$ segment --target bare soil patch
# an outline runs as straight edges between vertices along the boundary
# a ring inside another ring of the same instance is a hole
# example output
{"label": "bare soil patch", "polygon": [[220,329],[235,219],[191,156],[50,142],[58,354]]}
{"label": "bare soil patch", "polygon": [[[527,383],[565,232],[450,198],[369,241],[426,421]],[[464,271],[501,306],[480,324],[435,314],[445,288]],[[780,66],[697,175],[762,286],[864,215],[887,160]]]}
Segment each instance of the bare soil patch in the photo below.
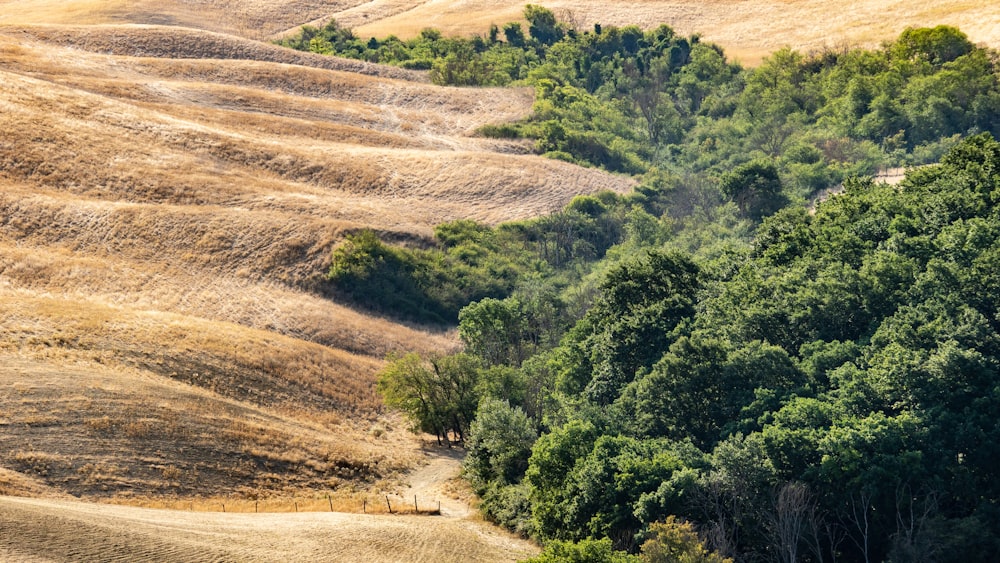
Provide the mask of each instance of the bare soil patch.
{"label": "bare soil patch", "polygon": [[418,502],[422,498],[430,502],[430,508],[436,509],[440,507],[441,515],[454,518],[472,518],[477,514],[473,507],[474,495],[466,482],[461,479],[461,463],[465,455],[464,449],[457,446],[451,448],[435,445],[429,441],[425,441],[422,448],[423,458],[414,469],[402,477],[401,483],[403,487],[395,493],[405,501],[416,497]]}

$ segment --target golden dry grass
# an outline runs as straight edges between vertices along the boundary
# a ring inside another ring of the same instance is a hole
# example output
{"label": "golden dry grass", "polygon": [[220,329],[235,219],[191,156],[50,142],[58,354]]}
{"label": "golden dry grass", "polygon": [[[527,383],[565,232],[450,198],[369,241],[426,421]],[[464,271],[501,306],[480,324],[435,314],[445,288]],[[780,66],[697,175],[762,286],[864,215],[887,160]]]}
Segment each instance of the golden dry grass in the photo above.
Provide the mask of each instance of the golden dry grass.
{"label": "golden dry grass", "polygon": [[0,9],[6,4],[17,7],[0,11],[0,23],[118,23],[163,24],[204,29],[259,39],[283,36],[304,24],[323,25],[332,18],[364,37],[394,35],[410,38],[426,27],[434,27],[455,35],[482,34],[492,22],[499,24],[519,19],[525,3],[544,5],[585,30],[595,23],[619,25],[637,24],[647,29],[665,23],[684,34],[701,33],[706,39],[723,45],[731,56],[751,65],[776,49],[787,46],[806,51],[844,45],[872,46],[897,36],[906,26],[957,25],[975,41],[1000,48],[1000,4],[982,0],[677,0],[638,0],[615,2],[588,0],[454,0],[440,1],[418,0],[298,0],[286,3],[263,0],[217,0],[209,2],[189,0],[118,0],[113,2],[36,0],[0,0]]}
{"label": "golden dry grass", "polygon": [[429,516],[344,514],[327,512],[252,514],[171,511],[121,506],[99,505],[61,500],[0,498],[0,523],[5,533],[0,534],[0,560],[16,562],[56,561],[91,562],[124,562],[145,561],[193,563],[222,561],[259,562],[285,561],[366,562],[425,562],[516,561],[537,554],[538,548],[477,522]]}
{"label": "golden dry grass", "polygon": [[[519,118],[530,112],[531,91],[498,92],[435,87],[422,74],[281,50],[274,46],[204,31],[147,26],[0,25],[0,371],[0,492],[128,499],[211,497],[228,499],[317,494],[354,495],[386,486],[418,458],[419,445],[402,423],[383,412],[373,378],[386,353],[402,350],[439,351],[455,347],[455,335],[371,316],[332,300],[321,282],[332,248],[349,232],[372,227],[397,240],[425,238],[442,221],[469,217],[492,223],[540,214],[561,206],[578,193],[630,187],[631,180],[530,156],[520,144],[472,137],[479,124]],[[44,3],[28,2],[23,17]]]}
{"label": "golden dry grass", "polygon": [[49,23],[62,24],[134,23],[181,26],[205,29],[259,39],[278,31],[297,26],[302,23],[362,4],[364,0],[292,0],[279,2],[270,0],[132,0],[2,0],[0,4],[0,23],[19,24]]}
{"label": "golden dry grass", "polygon": [[[474,33],[519,16],[523,3],[502,1],[340,0],[0,0],[0,494],[63,498],[72,495],[118,503],[205,510],[227,503],[230,510],[290,511],[356,510],[359,499],[379,511],[385,494],[441,496],[453,517],[467,514],[467,493],[446,488],[457,461],[445,457],[407,474],[424,454],[399,417],[383,412],[373,384],[384,354],[394,350],[441,351],[455,346],[455,335],[372,317],[329,298],[320,280],[334,245],[353,230],[371,227],[396,240],[423,239],[441,221],[471,217],[491,224],[557,210],[577,193],[629,189],[631,180],[531,156],[523,143],[475,138],[471,132],[484,123],[519,119],[531,111],[531,91],[440,88],[429,84],[425,74],[281,49],[258,41],[334,17],[364,34],[405,36],[431,25],[452,33]],[[134,508],[64,504],[24,504],[0,498],[0,560],[121,560],[276,559],[293,552],[305,560],[469,560],[513,560],[536,550],[462,520],[376,521],[365,515],[278,515],[281,519],[221,520],[215,515],[161,518]],[[872,0],[843,5],[812,0],[749,2],[539,0],[580,24],[671,24],[683,33],[701,32],[748,62],[781,45],[805,48],[888,39],[906,25],[957,24],[977,40],[997,45],[997,6],[984,2]],[[216,531],[208,543],[198,539],[206,526]]]}
{"label": "golden dry grass", "polygon": [[[156,482],[178,482],[183,494],[217,494],[211,479],[202,487],[170,478],[223,453],[198,441],[213,428],[248,456],[285,461],[280,472],[227,468],[248,491],[316,490],[333,479],[352,480],[331,469],[304,471],[305,461],[362,467],[378,448],[363,446],[381,411],[372,379],[384,354],[394,350],[442,350],[454,345],[454,336],[366,315],[329,299],[320,280],[333,246],[349,232],[372,227],[397,240],[425,237],[442,221],[469,217],[493,224],[555,210],[577,193],[629,189],[629,179],[533,157],[522,143],[475,138],[471,132],[484,123],[519,119],[530,112],[531,91],[439,88],[420,73],[289,51],[255,40],[335,17],[362,33],[411,35],[427,25],[468,34],[519,16],[522,3],[478,0],[422,1],[117,0],[109,1],[0,0],[0,354],[5,355],[0,383],[11,389],[28,378],[52,378],[46,395],[2,398],[17,424],[5,426],[4,439],[17,441],[3,459],[5,490],[110,495],[121,490],[157,495]],[[661,0],[608,4],[579,0],[539,1],[580,25],[669,23],[683,33],[701,32],[750,62],[782,44],[807,49],[842,43],[868,43],[891,37],[906,25],[959,24],[975,40],[997,45],[999,8],[989,3],[949,0],[941,2],[864,1],[843,5],[815,0],[760,2]],[[199,392],[210,395],[214,418],[190,419],[157,443],[175,442],[150,474],[122,476],[113,452],[120,448],[148,457],[143,434],[171,428],[169,408],[138,416],[148,405],[190,403]],[[116,405],[76,416],[63,406],[86,373],[129,389],[129,395],[86,403]],[[67,455],[68,442],[42,432],[24,447],[20,428],[57,428],[65,419],[83,446]],[[286,458],[280,444],[311,435],[305,458]],[[404,467],[417,447],[398,436],[394,467]],[[111,431],[115,447],[102,450],[88,436]],[[337,431],[333,443],[310,433]],[[378,472],[369,471],[354,481],[369,484]],[[274,437],[257,444],[250,435]]]}
{"label": "golden dry grass", "polygon": [[[322,401],[322,388],[304,392],[287,384],[272,397],[262,395],[274,380],[265,370],[249,371],[229,382],[207,363],[180,363],[155,355],[163,351],[152,349],[148,359],[119,360],[117,350],[87,349],[88,343],[69,349],[57,341],[73,339],[72,327],[54,338],[48,350],[1,352],[0,357],[5,366],[0,396],[6,430],[0,436],[0,464],[48,488],[93,498],[126,499],[134,495],[189,496],[212,492],[219,496],[247,498],[372,486],[406,468],[416,459],[410,437],[394,418],[382,419],[379,437],[369,432],[373,420],[327,410],[323,419],[307,400]],[[4,492],[32,493],[23,483],[12,482]]]}

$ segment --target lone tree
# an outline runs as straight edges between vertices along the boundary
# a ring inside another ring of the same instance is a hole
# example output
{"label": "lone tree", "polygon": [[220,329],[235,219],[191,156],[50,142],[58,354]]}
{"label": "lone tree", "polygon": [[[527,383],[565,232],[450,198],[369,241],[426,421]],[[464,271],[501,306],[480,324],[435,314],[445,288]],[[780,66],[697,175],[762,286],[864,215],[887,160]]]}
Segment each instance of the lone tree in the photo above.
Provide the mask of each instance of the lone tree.
{"label": "lone tree", "polygon": [[402,410],[413,421],[415,430],[436,434],[438,444],[445,443],[451,445],[450,435],[457,436],[459,441],[464,441],[478,405],[479,397],[476,388],[480,366],[478,358],[465,354],[435,357],[425,360],[415,353],[409,353],[403,356],[390,356],[388,365],[379,373],[377,388],[388,406]]}

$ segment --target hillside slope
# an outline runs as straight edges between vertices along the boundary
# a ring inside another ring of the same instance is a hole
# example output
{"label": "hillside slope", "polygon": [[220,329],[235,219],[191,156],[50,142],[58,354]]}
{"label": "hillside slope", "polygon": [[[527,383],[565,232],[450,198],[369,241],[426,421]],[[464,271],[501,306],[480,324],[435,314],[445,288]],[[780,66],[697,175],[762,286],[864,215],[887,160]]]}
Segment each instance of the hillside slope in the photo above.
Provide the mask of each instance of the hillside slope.
{"label": "hillside slope", "polygon": [[[984,1],[954,0],[924,1],[900,0],[864,0],[847,2],[842,0],[637,0],[611,3],[592,0],[541,0],[533,3],[546,7],[583,29],[591,29],[594,23],[609,25],[638,25],[648,28],[664,23],[684,34],[698,33],[705,39],[722,45],[730,56],[749,64],[755,64],[766,55],[786,45],[803,51],[847,45],[874,47],[881,41],[894,39],[904,28],[947,24],[959,27],[974,41],[1000,48],[1000,4]],[[404,0],[387,0],[382,2],[371,2],[330,15],[362,36],[414,35],[426,27],[437,27],[448,33],[483,33],[490,23],[502,23],[518,19],[525,2],[510,1],[456,0],[447,3]]]}
{"label": "hillside slope", "polygon": [[249,496],[370,485],[411,465],[418,447],[400,422],[382,415],[372,376],[391,350],[445,350],[454,345],[452,336],[367,315],[330,299],[321,280],[334,245],[348,233],[371,227],[396,240],[421,240],[437,223],[463,217],[494,223],[558,209],[577,193],[628,188],[630,180],[527,155],[524,146],[470,136],[480,124],[526,116],[532,100],[530,91],[487,92],[435,87],[419,73],[285,51],[274,46],[198,30],[143,26],[48,26],[0,27],[0,366],[0,465],[17,473],[0,492],[48,492],[101,497],[203,494]]}
{"label": "hillside slope", "polygon": [[[494,224],[559,209],[576,194],[629,189],[632,180],[533,156],[522,143],[476,138],[474,129],[486,123],[517,119],[531,112],[531,91],[440,88],[429,84],[424,74],[301,53],[258,42],[334,16],[363,34],[412,33],[430,24],[454,32],[481,32],[489,22],[516,19],[523,5],[507,2],[337,1],[195,0],[0,0],[0,494],[138,503],[151,498],[262,498],[382,490],[421,460],[420,444],[394,415],[385,413],[374,389],[374,375],[386,354],[396,350],[439,351],[454,347],[454,334],[371,316],[332,299],[321,281],[332,249],[346,234],[372,227],[391,240],[421,244],[439,222],[464,217]],[[903,24],[955,23],[977,40],[997,43],[996,14],[988,3],[866,3],[857,12],[877,24],[862,26],[857,19],[830,18],[817,1],[792,2],[629,3],[539,2],[590,23],[669,23],[685,33],[702,31],[746,61],[784,43],[806,48],[845,41],[870,41],[894,35]],[[123,509],[104,520],[88,505],[52,505],[47,502],[5,505],[0,529],[65,518],[38,541],[60,536],[58,559],[100,559],[106,544],[69,545],[67,538],[101,538],[107,530],[149,518]],[[218,541],[200,552],[226,558],[283,548],[269,520],[153,523],[144,537],[111,535],[155,553],[163,526],[178,528],[179,561],[203,548],[189,540],[203,526],[219,525]],[[379,553],[344,551],[353,558],[392,559],[395,553],[421,555],[441,536],[456,535],[483,553],[513,554],[449,526],[414,531],[424,523],[414,521]],[[297,538],[344,528],[340,538],[367,533],[367,518],[355,529],[333,515]],[[28,559],[33,543],[10,545],[0,533],[0,559]],[[279,548],[226,544],[249,528]],[[762,20],[774,33],[759,34]]]}

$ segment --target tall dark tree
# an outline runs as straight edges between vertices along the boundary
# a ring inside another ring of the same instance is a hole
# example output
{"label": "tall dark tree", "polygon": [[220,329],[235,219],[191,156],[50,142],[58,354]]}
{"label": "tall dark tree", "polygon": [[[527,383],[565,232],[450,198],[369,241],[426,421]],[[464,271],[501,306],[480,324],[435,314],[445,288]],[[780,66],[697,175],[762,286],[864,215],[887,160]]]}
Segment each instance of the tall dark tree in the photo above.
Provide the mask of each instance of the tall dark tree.
{"label": "tall dark tree", "polygon": [[758,220],[777,211],[789,201],[782,191],[782,184],[776,167],[773,162],[762,160],[755,160],[738,166],[731,171],[723,175],[720,180],[720,188],[725,196],[736,203],[741,213],[751,218]]}

